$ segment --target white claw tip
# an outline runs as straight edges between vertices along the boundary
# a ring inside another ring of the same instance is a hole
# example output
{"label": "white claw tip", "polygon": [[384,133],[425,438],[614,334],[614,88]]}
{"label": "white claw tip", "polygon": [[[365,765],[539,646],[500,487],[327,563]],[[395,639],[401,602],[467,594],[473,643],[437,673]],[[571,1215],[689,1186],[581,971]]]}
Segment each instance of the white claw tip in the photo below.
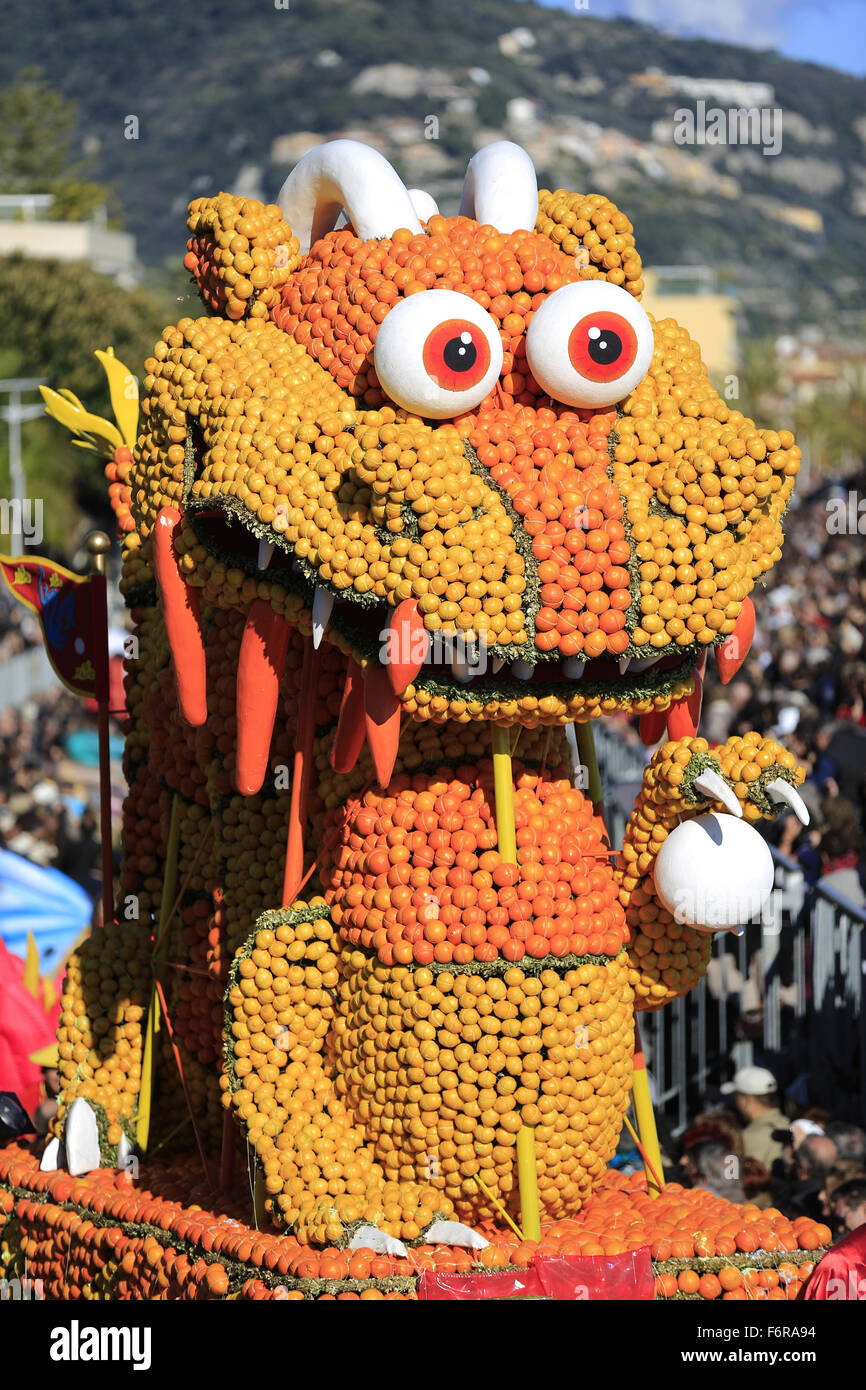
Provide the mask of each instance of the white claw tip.
{"label": "white claw tip", "polygon": [[79,1176],[100,1167],[100,1145],[96,1115],[85,1098],[77,1097],[72,1103],[67,1114],[64,1137],[68,1171],[73,1176]]}
{"label": "white claw tip", "polygon": [[730,813],[738,818],[742,818],[743,814],[742,806],[732,789],[716,771],[711,768],[707,768],[693,782],[693,788],[705,798],[721,802]]}
{"label": "white claw tip", "polygon": [[378,1253],[391,1254],[408,1258],[408,1252],[404,1244],[397,1239],[383,1232],[373,1225],[366,1225],[357,1229],[352,1238],[349,1245],[349,1249],[371,1249]]}
{"label": "white claw tip", "polygon": [[766,792],[769,798],[776,804],[787,804],[793,811],[797,818],[804,827],[810,823],[810,813],[803,799],[795,788],[782,778],[777,778],[766,786]]}

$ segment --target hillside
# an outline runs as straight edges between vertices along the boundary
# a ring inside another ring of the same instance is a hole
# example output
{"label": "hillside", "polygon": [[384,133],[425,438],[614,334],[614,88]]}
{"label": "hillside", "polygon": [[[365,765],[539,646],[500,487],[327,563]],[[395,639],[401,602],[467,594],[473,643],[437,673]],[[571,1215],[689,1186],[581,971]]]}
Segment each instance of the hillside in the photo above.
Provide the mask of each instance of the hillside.
{"label": "hillside", "polygon": [[[206,7],[156,0],[148,6],[110,0],[54,0],[38,20],[29,0],[6,0],[5,48],[0,61],[0,81],[9,82],[24,67],[40,66],[51,84],[79,103],[81,149],[92,157],[90,175],[112,184],[117,203],[149,266],[178,265],[183,248],[185,204],[192,195],[224,188],[273,196],[289,168],[314,137],[349,132],[379,144],[410,182],[429,188],[447,211],[455,210],[466,159],[478,144],[506,133],[530,149],[543,183],[604,191],[618,199],[633,220],[644,259],[654,264],[707,263],[742,299],[746,331],[757,333],[828,321],[857,332],[866,303],[857,247],[863,244],[866,186],[866,80],[745,48],[676,38],[639,24],[503,0],[288,0],[281,10],[270,0],[211,0]],[[757,145],[675,145],[674,112],[695,107],[695,93],[682,78],[704,79],[708,106],[728,107],[732,82],[763,85],[761,103],[783,110],[781,152],[765,156]],[[129,115],[138,118],[138,139],[124,138],[130,128]]]}

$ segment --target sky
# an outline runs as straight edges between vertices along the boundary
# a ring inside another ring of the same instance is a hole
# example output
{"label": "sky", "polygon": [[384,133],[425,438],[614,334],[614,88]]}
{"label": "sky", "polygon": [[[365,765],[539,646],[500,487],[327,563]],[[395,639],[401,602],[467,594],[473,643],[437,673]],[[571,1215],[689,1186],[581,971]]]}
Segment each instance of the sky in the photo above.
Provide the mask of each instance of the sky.
{"label": "sky", "polygon": [[[761,48],[774,48],[789,57],[824,64],[862,77],[866,72],[866,0],[588,0],[582,8],[598,17],[626,16],[678,34]],[[543,3],[567,10],[576,8],[575,0],[539,0]]]}

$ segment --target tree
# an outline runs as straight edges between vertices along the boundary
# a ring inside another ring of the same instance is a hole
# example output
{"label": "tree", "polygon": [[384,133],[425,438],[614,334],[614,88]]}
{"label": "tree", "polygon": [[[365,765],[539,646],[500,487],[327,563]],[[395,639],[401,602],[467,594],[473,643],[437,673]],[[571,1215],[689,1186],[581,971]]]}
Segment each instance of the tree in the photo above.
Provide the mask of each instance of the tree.
{"label": "tree", "polygon": [[[0,377],[43,377],[52,388],[70,388],[91,412],[112,418],[105,374],[92,353],[111,344],[119,358],[138,376],[165,324],[176,317],[176,305],[146,289],[126,290],[84,265],[15,255],[0,262],[0,319],[4,326],[4,346],[0,353]],[[84,513],[110,527],[107,486],[101,469],[90,453],[72,447],[64,431],[52,421],[36,421],[24,427],[25,471],[29,484],[29,495],[43,498],[46,540],[62,547],[70,543]],[[0,492],[6,495],[6,431],[0,428]]]}
{"label": "tree", "polygon": [[0,95],[0,194],[50,193],[54,198],[52,215],[60,220],[84,220],[107,201],[107,192],[100,184],[81,178],[86,166],[82,161],[71,162],[70,147],[77,121],[77,108],[43,81],[40,69],[24,69],[16,83]]}

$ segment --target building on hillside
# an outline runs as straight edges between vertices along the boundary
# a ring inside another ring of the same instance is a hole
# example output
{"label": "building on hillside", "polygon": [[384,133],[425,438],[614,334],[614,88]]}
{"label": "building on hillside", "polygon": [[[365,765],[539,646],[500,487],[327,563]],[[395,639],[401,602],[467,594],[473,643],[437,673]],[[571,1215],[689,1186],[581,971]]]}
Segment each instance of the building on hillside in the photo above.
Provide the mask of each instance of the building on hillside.
{"label": "building on hillside", "polygon": [[717,292],[714,272],[707,266],[662,266],[644,269],[645,290],[641,302],[656,319],[673,318],[700,344],[702,359],[715,381],[736,371],[738,355],[736,316],[738,306],[735,297]]}
{"label": "building on hillside", "polygon": [[108,227],[104,207],[91,220],[76,222],[51,220],[53,197],[47,194],[0,195],[0,258],[17,253],[36,258],[86,263],[97,272],[109,276],[123,288],[133,288],[141,279],[141,266],[137,259],[135,237]]}

